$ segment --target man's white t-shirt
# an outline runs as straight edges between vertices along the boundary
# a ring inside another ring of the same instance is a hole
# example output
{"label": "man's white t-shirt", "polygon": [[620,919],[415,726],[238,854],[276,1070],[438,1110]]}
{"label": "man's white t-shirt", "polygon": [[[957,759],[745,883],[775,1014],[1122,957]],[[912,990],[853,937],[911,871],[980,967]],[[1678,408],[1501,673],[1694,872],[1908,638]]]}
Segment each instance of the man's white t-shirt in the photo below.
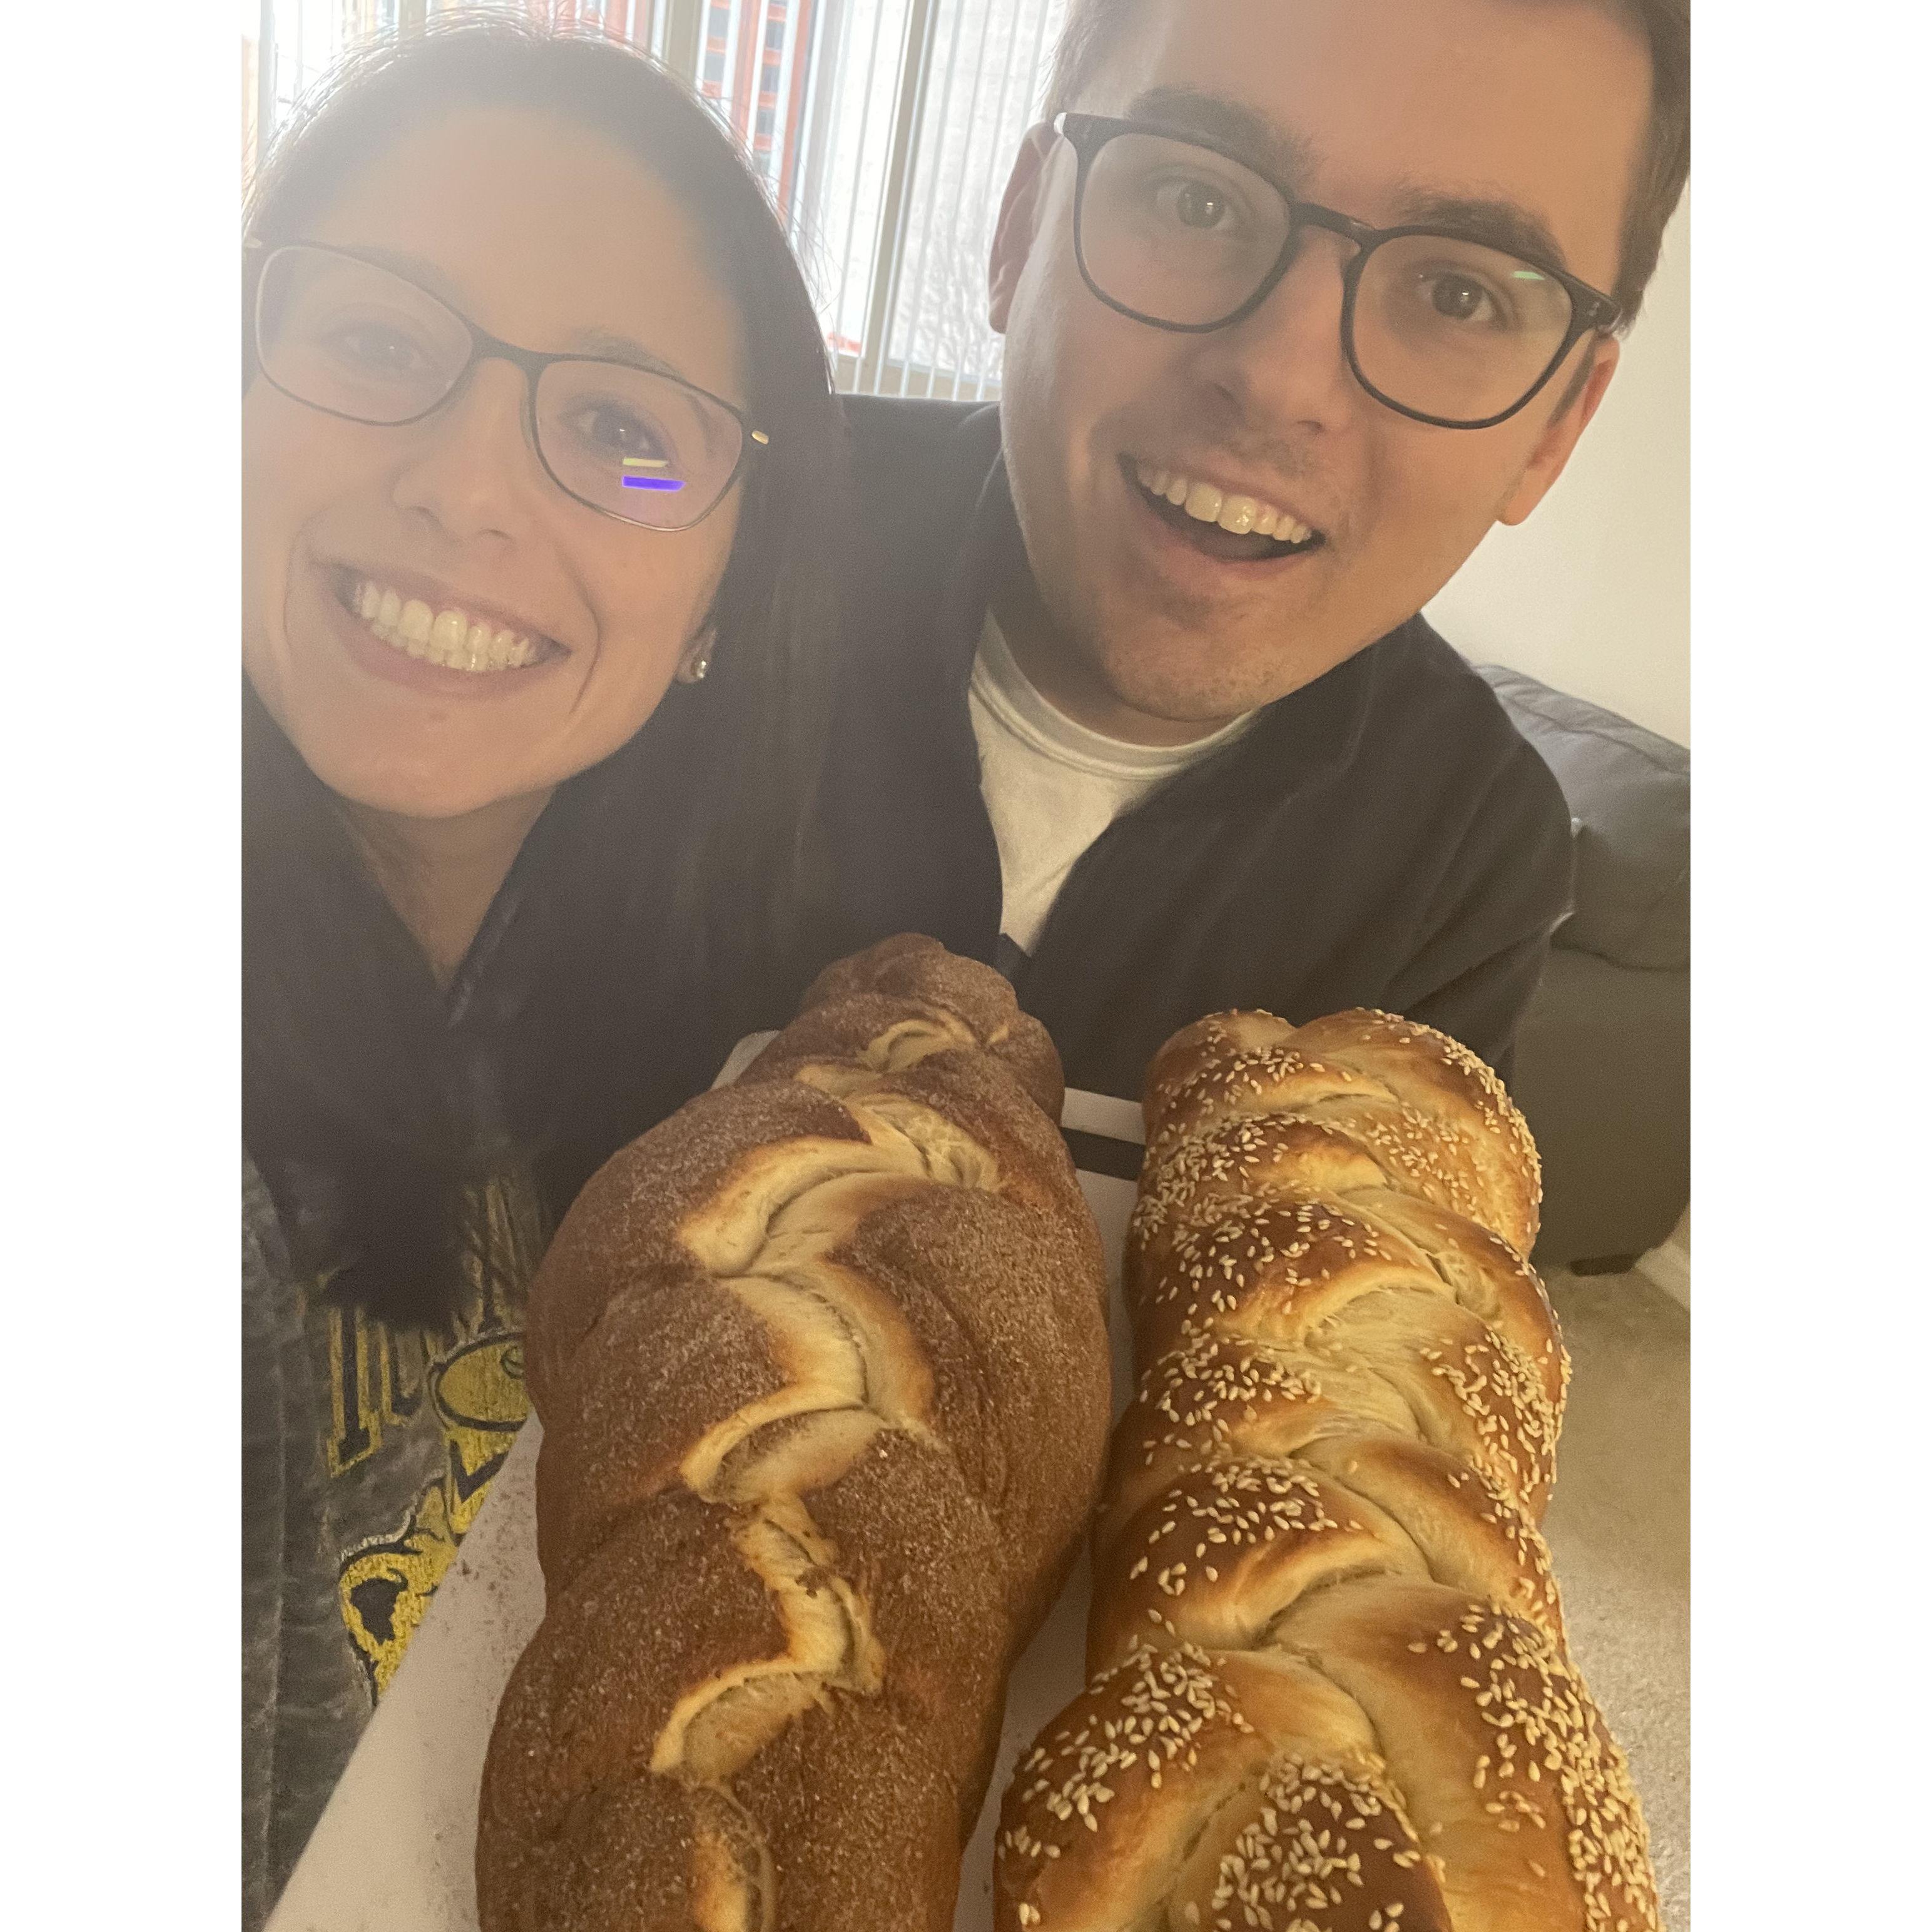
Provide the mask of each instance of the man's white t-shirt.
{"label": "man's white t-shirt", "polygon": [[969,710],[980,754],[982,788],[998,845],[1003,886],[1002,934],[1025,953],[1032,953],[1057,896],[1080,856],[1114,820],[1162,784],[1228,743],[1246,728],[1254,713],[1235,720],[1207,737],[1175,747],[1150,747],[1118,742],[1085,728],[1056,710],[1024,676],[990,611],[986,619],[969,688]]}

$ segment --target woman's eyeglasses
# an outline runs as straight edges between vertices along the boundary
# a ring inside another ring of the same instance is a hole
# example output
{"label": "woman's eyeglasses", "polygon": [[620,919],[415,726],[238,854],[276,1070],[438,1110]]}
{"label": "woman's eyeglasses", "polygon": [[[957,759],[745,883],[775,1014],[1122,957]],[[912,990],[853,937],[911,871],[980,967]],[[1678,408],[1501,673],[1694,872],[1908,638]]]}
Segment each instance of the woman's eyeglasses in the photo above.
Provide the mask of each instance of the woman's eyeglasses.
{"label": "woman's eyeglasses", "polygon": [[1620,313],[1613,299],[1549,264],[1486,245],[1452,230],[1420,225],[1376,230],[1330,209],[1294,200],[1285,189],[1214,143],[1136,122],[1067,112],[1053,122],[1078,156],[1075,233],[1076,257],[1087,286],[1105,304],[1132,319],[1169,331],[1205,333],[1233,325],[1257,310],[1287,272],[1308,230],[1327,230],[1355,244],[1344,270],[1342,346],[1358,382],[1376,400],[1411,418],[1445,428],[1486,428],[1517,412],[1539,392],[1584,334],[1613,328]]}
{"label": "woman's eyeglasses", "polygon": [[454,395],[479,361],[503,359],[524,373],[527,427],[540,462],[561,490],[589,508],[639,526],[668,532],[692,526],[724,500],[754,450],[769,441],[735,406],[674,375],[617,360],[524,350],[491,335],[408,278],[351,251],[304,243],[274,248],[262,261],[254,311],[256,352],[262,375],[278,390],[310,406],[360,424],[395,426],[421,421]]}

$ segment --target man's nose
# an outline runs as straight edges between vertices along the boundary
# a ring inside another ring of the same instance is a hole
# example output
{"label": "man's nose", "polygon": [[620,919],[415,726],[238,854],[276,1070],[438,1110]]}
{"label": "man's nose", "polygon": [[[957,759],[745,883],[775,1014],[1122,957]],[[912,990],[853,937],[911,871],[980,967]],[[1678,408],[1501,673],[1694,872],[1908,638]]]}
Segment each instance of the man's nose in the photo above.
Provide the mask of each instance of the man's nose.
{"label": "man's nose", "polygon": [[1342,340],[1346,274],[1354,245],[1340,237],[1310,230],[1299,236],[1288,269],[1256,310],[1238,323],[1203,337],[1197,368],[1206,379],[1225,392],[1246,416],[1271,428],[1338,429],[1352,419],[1363,399],[1347,360]]}
{"label": "man's nose", "polygon": [[491,535],[513,538],[528,529],[530,494],[543,484],[540,466],[530,445],[526,425],[525,377],[521,371],[505,362],[486,359],[478,364],[456,394],[413,429],[418,440],[397,476],[393,493],[398,507],[430,517],[452,536],[465,539]]}

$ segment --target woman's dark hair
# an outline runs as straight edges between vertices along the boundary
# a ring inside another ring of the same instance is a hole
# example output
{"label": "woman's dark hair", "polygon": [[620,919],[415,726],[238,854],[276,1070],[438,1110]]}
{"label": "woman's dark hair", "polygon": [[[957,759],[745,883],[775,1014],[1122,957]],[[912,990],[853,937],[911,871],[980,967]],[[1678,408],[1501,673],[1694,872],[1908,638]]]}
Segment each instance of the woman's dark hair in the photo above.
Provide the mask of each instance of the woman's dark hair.
{"label": "woman's dark hair", "polygon": [[[744,320],[751,416],[771,437],[746,481],[736,538],[712,612],[717,635],[710,676],[694,688],[674,684],[650,722],[619,752],[558,788],[513,866],[476,997],[454,1010],[352,840],[336,797],[316,778],[244,680],[244,1136],[299,1241],[320,1233],[305,1262],[346,1258],[333,1290],[397,1321],[439,1321],[477,1265],[476,1188],[496,1171],[527,1164],[553,1216],[604,1158],[702,1084],[721,1042],[752,1019],[748,975],[806,953],[819,859],[813,838],[834,620],[833,551],[844,529],[844,437],[813,306],[766,192],[722,125],[678,81],[624,46],[500,16],[448,19],[350,57],[276,143],[249,198],[248,260],[304,236],[340,190],[406,129],[460,107],[521,107],[601,134],[668,188],[697,219],[719,281]],[[291,1210],[295,1198],[330,1204],[320,1216]]]}

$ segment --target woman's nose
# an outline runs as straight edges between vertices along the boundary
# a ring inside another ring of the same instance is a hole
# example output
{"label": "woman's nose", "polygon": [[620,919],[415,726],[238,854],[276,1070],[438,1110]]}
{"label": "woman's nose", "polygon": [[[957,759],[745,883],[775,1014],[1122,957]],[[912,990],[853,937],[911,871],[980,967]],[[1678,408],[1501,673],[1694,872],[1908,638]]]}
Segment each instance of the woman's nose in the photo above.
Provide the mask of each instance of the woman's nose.
{"label": "woman's nose", "polygon": [[484,359],[476,365],[458,392],[411,431],[417,440],[398,472],[392,492],[398,507],[431,518],[452,536],[468,539],[484,536],[518,537],[528,528],[532,492],[542,489],[544,478],[528,436],[525,376],[508,363]]}

